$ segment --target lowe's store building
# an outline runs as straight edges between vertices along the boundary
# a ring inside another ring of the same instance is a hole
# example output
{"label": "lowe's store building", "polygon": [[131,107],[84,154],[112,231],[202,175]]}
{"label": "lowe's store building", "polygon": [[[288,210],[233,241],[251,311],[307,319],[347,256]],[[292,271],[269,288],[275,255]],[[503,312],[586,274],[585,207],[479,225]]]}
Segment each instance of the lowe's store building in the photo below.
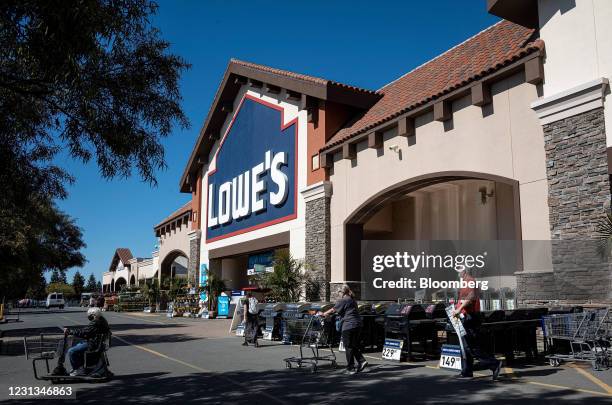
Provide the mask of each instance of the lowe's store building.
{"label": "lowe's store building", "polygon": [[609,301],[612,284],[608,265],[567,272],[557,266],[559,253],[553,244],[543,249],[519,242],[587,240],[594,237],[597,222],[610,210],[609,148],[612,144],[612,109],[608,79],[612,74],[612,3],[607,0],[577,0],[565,8],[565,2],[488,0],[488,10],[503,20],[375,91],[351,85],[238,60],[230,60],[181,180],[180,191],[192,194],[192,219],[195,228],[190,234],[189,270],[194,279],[202,268],[220,275],[232,289],[246,287],[254,270],[269,267],[275,251],[285,249],[308,264],[312,276],[323,283],[319,298],[328,300],[339,284],[348,283],[358,294],[362,291],[363,240],[511,240],[519,243],[508,286],[520,303]]}

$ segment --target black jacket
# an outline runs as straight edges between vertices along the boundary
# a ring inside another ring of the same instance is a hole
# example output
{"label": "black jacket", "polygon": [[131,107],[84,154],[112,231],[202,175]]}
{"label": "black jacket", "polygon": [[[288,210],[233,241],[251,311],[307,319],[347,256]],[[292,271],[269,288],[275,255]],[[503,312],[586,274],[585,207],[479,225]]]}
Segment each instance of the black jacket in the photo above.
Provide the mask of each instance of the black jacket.
{"label": "black jacket", "polygon": [[69,328],[68,333],[77,337],[82,338],[87,340],[88,344],[88,350],[96,350],[99,346],[104,336],[110,334],[110,329],[108,323],[104,317],[100,316],[97,320],[90,321],[88,325],[82,328]]}

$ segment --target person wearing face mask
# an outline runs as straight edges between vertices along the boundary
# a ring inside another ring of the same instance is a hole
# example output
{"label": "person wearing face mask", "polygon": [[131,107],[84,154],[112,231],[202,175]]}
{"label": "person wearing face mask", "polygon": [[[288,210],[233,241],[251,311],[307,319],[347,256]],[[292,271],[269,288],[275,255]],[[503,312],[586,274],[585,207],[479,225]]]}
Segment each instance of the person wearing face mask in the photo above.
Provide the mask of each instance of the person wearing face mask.
{"label": "person wearing face mask", "polygon": [[95,350],[100,344],[100,340],[110,333],[110,328],[108,323],[101,313],[101,309],[97,307],[93,307],[88,310],[87,315],[89,322],[87,326],[80,328],[65,328],[64,331],[65,336],[75,336],[86,340],[85,342],[81,342],[70,348],[67,352],[72,368],[70,375],[77,376],[85,371],[83,369],[85,352],[89,350]]}

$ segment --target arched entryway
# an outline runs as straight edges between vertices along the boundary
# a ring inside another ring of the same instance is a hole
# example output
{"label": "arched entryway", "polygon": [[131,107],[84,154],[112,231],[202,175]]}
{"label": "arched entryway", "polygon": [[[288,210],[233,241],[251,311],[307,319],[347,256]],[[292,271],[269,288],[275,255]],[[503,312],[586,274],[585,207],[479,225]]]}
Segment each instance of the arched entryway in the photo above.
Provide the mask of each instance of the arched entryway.
{"label": "arched entryway", "polygon": [[130,278],[130,286],[132,286],[136,285],[136,279],[135,275],[132,274]]}
{"label": "arched entryway", "polygon": [[[420,241],[461,240],[483,241],[500,240],[521,240],[519,187],[517,181],[487,174],[466,172],[443,172],[411,179],[384,190],[371,197],[350,215],[344,223],[344,236],[345,280],[361,281],[361,249],[363,240],[416,240]],[[521,266],[520,251],[512,252],[512,266]]]}
{"label": "arched entryway", "polygon": [[176,279],[186,280],[188,273],[188,257],[182,250],[173,250],[165,256],[160,265],[160,285],[164,287],[169,287]]}
{"label": "arched entryway", "polygon": [[110,290],[108,291],[113,292],[115,291],[115,280],[113,279],[112,281],[111,279]]}
{"label": "arched entryway", "polygon": [[114,289],[113,291],[117,292],[121,291],[122,287],[126,285],[127,283],[126,279],[122,277],[118,277],[114,282]]}

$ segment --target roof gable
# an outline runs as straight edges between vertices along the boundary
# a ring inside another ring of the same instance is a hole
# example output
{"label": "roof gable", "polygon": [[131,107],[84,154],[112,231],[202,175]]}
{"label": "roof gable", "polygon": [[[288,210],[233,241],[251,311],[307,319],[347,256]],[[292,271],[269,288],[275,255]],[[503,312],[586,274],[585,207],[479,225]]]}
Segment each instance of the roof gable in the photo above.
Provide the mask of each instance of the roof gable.
{"label": "roof gable", "polygon": [[372,106],[381,96],[378,92],[344,84],[334,81],[234,59],[231,59],[216,94],[206,119],[200,131],[199,135],[180,182],[180,189],[183,193],[189,191],[198,168],[207,163],[207,156],[215,142],[219,137],[220,129],[231,112],[231,106],[242,85],[247,84],[261,87],[270,91],[288,90],[287,97],[297,97],[303,108],[307,107],[307,98],[331,101],[363,110]]}

